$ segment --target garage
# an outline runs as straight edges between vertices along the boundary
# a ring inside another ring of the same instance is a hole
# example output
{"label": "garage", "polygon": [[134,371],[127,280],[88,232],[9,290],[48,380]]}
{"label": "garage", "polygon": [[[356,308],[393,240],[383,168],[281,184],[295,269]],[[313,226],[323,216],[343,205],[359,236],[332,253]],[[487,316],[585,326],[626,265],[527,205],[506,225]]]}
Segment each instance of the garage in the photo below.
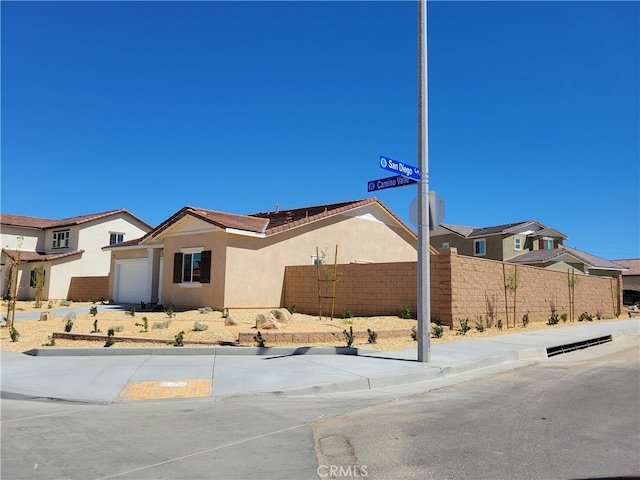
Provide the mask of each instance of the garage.
{"label": "garage", "polygon": [[114,299],[116,303],[129,304],[138,304],[142,301],[149,302],[148,283],[147,258],[137,259],[116,260],[115,265]]}

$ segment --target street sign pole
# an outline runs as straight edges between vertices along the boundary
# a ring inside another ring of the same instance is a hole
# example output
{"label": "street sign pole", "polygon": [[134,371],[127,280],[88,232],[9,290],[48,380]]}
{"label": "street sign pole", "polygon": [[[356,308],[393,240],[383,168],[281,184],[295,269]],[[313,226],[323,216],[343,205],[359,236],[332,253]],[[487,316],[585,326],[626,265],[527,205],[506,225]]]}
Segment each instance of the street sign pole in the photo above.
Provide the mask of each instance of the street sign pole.
{"label": "street sign pole", "polygon": [[417,320],[418,362],[430,362],[431,353],[430,342],[430,254],[429,231],[429,195],[428,172],[428,102],[427,71],[427,0],[418,0],[418,158],[421,175],[418,185],[418,270],[417,293]]}

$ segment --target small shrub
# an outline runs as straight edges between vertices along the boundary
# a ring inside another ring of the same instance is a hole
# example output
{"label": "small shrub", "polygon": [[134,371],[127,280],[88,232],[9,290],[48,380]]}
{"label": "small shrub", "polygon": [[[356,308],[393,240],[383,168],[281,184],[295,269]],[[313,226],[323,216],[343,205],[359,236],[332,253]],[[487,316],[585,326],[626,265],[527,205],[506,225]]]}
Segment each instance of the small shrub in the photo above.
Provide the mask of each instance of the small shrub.
{"label": "small shrub", "polygon": [[400,310],[400,318],[405,319],[410,319],[412,318],[411,314],[411,310],[412,308],[410,304],[405,304],[407,305],[401,305]]}
{"label": "small shrub", "polygon": [[223,308],[222,313],[222,318],[226,318],[225,319],[229,317],[229,309],[227,308]]}
{"label": "small shrub", "polygon": [[198,310],[200,314],[204,314],[209,313],[213,311],[213,309],[209,307],[202,307],[198,309]]}
{"label": "small shrub", "polygon": [[132,305],[130,305],[128,311],[124,313],[126,314],[124,315],[129,315],[133,317],[135,316],[135,307]]}
{"label": "small shrub", "polygon": [[183,331],[182,331],[175,335],[175,340],[173,346],[177,347],[181,347],[184,346],[183,339],[184,341],[184,336],[185,332]]}
{"label": "small shrub", "polygon": [[371,344],[376,344],[377,342],[377,333],[374,331],[370,329],[367,329],[368,337],[368,343]]}
{"label": "small shrub", "polygon": [[95,298],[94,296],[91,300],[92,305],[93,304],[96,304],[97,300],[96,296]]}
{"label": "small shrub", "polygon": [[115,343],[113,339],[115,333],[113,329],[109,329],[108,332],[108,337],[105,343],[104,347],[109,347],[113,345]]}
{"label": "small shrub", "polygon": [[208,329],[208,325],[201,323],[198,321],[194,322],[193,331],[205,331]]}
{"label": "small shrub", "polygon": [[113,326],[109,328],[109,330],[113,330],[115,332],[120,332],[124,331],[124,327],[123,325],[119,325],[117,326]]}
{"label": "small shrub", "polygon": [[468,325],[469,319],[467,318],[463,319],[459,319],[460,327],[458,330],[458,334],[462,335],[466,335],[466,333],[472,328]]}
{"label": "small shrub", "polygon": [[525,313],[522,318],[522,324],[525,329],[528,326],[529,322],[529,318],[528,313]]}
{"label": "small shrub", "polygon": [[71,306],[72,302],[69,300],[60,300],[59,304],[62,306],[66,307]]}
{"label": "small shrub", "polygon": [[501,319],[498,319],[497,323],[497,327],[500,332],[503,328],[503,323]]}
{"label": "small shrub", "polygon": [[560,317],[563,323],[566,323],[568,318],[568,317],[567,313],[562,313]]}
{"label": "small shrub", "polygon": [[442,326],[438,325],[433,325],[432,328],[432,334],[434,338],[440,338],[443,336],[444,330]]}
{"label": "small shrub", "polygon": [[145,302],[141,301],[140,304],[141,310],[146,310],[147,308],[147,304]]}
{"label": "small shrub", "polygon": [[482,315],[479,315],[475,321],[475,327],[478,332],[484,332],[485,328],[484,321]]}
{"label": "small shrub", "polygon": [[50,300],[48,303],[48,304],[47,308],[50,309],[52,309],[54,304],[53,305],[53,301]]}
{"label": "small shrub", "polygon": [[559,318],[557,314],[558,313],[554,313],[549,317],[547,325],[555,325],[559,323]]}
{"label": "small shrub", "polygon": [[411,328],[411,336],[412,340],[417,341],[417,330],[415,326]]}
{"label": "small shrub", "polygon": [[351,347],[355,339],[355,336],[353,332],[353,328],[351,325],[348,332],[346,329],[343,332],[345,339],[347,343],[346,347]]}
{"label": "small shrub", "polygon": [[170,325],[172,321],[170,320],[168,320],[164,322],[154,322],[152,326],[152,329],[167,329]]}
{"label": "small shrub", "polygon": [[261,347],[259,348],[265,347],[265,341],[263,337],[262,336],[260,331],[258,331],[256,335],[253,337],[257,347]]}
{"label": "small shrub", "polygon": [[165,310],[165,314],[170,318],[173,318],[175,315],[175,307],[173,304],[169,304],[171,305]]}
{"label": "small shrub", "polygon": [[47,343],[42,344],[42,346],[55,346],[55,338],[54,338],[51,336],[47,338],[49,338],[49,342]]}
{"label": "small shrub", "polygon": [[71,332],[74,322],[70,320],[69,320],[65,323],[64,330],[64,331],[68,333]]}
{"label": "small shrub", "polygon": [[294,304],[292,305],[291,306],[287,308],[290,313],[293,314],[296,312],[296,305]]}
{"label": "small shrub", "polygon": [[578,318],[579,323],[580,322],[587,321],[593,321],[593,316],[591,315],[587,312],[582,312]]}
{"label": "small shrub", "polygon": [[99,333],[102,331],[98,329],[98,321],[96,318],[93,323],[93,331],[90,333]]}
{"label": "small shrub", "polygon": [[353,315],[352,311],[348,309],[344,309],[343,316],[343,318],[353,318],[354,315]]}
{"label": "small shrub", "polygon": [[10,337],[12,342],[17,342],[20,335],[18,331],[17,331],[14,326],[10,327]]}
{"label": "small shrub", "polygon": [[144,317],[142,317],[142,319],[143,323],[139,323],[137,322],[136,321],[135,326],[143,327],[143,330],[139,331],[142,333],[143,332],[148,332],[148,320],[146,316]]}
{"label": "small shrub", "polygon": [[77,315],[74,311],[67,313],[63,318],[62,320],[63,322],[74,321],[77,319]]}
{"label": "small shrub", "polygon": [[98,311],[97,307],[95,306],[91,306],[89,310],[89,313],[93,316],[95,317],[97,315]]}

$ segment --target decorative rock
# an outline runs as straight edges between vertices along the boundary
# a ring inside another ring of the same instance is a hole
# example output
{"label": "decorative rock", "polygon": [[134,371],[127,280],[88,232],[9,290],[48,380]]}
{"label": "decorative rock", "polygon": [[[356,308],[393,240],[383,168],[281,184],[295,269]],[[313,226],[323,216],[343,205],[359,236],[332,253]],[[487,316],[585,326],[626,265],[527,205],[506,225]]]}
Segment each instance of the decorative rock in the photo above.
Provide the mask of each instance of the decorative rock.
{"label": "decorative rock", "polygon": [[283,308],[278,308],[280,309],[275,309],[270,311],[270,312],[279,322],[284,323],[290,323],[291,319],[291,314],[287,309]]}
{"label": "decorative rock", "polygon": [[261,314],[257,315],[256,320],[256,328],[265,330],[274,329],[280,329],[281,325],[276,319],[274,315],[270,313],[265,314]]}
{"label": "decorative rock", "polygon": [[39,321],[47,321],[54,318],[55,316],[54,312],[50,312],[48,311],[46,312],[41,312],[40,316]]}
{"label": "decorative rock", "polygon": [[236,326],[240,324],[241,323],[231,317],[227,317],[226,319],[225,317],[225,326]]}

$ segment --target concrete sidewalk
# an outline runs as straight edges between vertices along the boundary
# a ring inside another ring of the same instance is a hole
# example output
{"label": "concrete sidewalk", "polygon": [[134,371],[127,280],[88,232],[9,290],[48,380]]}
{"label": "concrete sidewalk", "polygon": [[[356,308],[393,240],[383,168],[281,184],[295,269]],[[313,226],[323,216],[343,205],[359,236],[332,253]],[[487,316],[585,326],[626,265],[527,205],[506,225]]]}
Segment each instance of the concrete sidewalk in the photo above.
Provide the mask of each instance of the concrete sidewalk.
{"label": "concrete sidewalk", "polygon": [[107,404],[112,402],[180,398],[252,396],[271,395],[308,395],[367,390],[425,382],[502,365],[516,367],[545,360],[549,349],[599,339],[610,340],[621,347],[637,345],[640,329],[640,320],[621,320],[615,322],[580,324],[568,327],[454,342],[431,346],[431,363],[418,363],[416,348],[390,352],[342,348],[226,347],[204,348],[153,348],[38,349],[35,356],[5,351],[1,352],[2,371],[0,388],[2,398],[44,399]]}

